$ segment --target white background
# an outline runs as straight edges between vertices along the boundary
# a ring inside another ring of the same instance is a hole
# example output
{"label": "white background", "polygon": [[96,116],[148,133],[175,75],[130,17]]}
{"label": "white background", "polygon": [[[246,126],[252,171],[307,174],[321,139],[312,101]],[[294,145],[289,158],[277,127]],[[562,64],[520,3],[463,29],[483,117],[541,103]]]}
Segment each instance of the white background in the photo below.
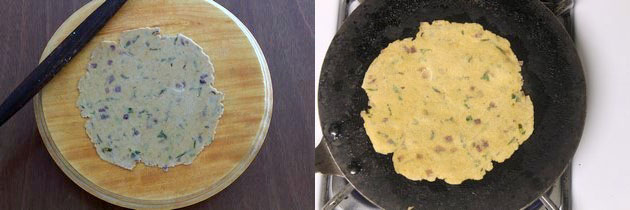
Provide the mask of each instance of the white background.
{"label": "white background", "polygon": [[[587,90],[588,108],[585,128],[581,142],[573,162],[573,208],[577,210],[620,209],[630,209],[630,0],[576,0],[575,16],[576,30],[576,41],[587,79]],[[315,65],[316,85],[318,84],[321,65],[329,44],[336,31],[336,25],[338,0],[315,0],[315,11]],[[315,140],[317,144],[322,136],[318,116],[315,115]],[[319,184],[317,179],[316,184],[316,202],[319,195]]]}
{"label": "white background", "polygon": [[574,160],[573,177],[573,204],[576,210],[605,209],[630,209],[630,91],[630,36],[630,11],[630,0],[577,0],[575,17],[577,46],[580,53],[587,80],[587,116],[585,128],[582,139]]}

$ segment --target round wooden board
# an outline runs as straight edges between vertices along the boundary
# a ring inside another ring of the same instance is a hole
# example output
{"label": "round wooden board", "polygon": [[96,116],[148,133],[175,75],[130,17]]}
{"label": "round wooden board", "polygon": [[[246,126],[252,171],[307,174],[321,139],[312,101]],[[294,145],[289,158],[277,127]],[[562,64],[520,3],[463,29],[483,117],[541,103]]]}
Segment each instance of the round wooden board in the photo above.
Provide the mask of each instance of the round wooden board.
{"label": "round wooden board", "polygon": [[[214,2],[203,0],[129,0],[107,24],[34,99],[36,118],[41,135],[50,154],[65,174],[86,191],[108,202],[128,208],[177,208],[193,204],[206,199],[222,190],[230,184],[247,168],[258,152],[265,138],[271,118],[272,104],[272,92],[270,76],[265,59],[260,48],[251,34],[242,23],[227,10]],[[160,27],[163,35],[185,34],[200,45],[209,56],[215,68],[215,87],[225,94],[223,116],[219,122],[213,143],[204,149],[191,165],[182,165],[170,168],[167,173],[156,167],[149,167],[139,164],[131,171],[121,168],[100,159],[84,129],[85,121],[75,104],[78,96],[77,82],[85,74],[91,51],[103,40],[118,41],[121,31],[144,27]],[[106,0],[94,0],[77,11],[61,25],[49,42],[42,55],[42,60],[77,26]]]}

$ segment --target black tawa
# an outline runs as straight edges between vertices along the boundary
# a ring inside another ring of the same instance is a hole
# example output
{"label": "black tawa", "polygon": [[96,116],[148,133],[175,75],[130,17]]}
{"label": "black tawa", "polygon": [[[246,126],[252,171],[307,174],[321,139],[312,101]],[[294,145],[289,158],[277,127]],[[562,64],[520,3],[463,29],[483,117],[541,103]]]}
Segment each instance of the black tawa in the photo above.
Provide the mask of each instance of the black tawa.
{"label": "black tawa", "polygon": [[[319,86],[319,113],[326,143],[335,162],[348,181],[364,196],[375,204],[386,209],[406,209],[412,206],[416,209],[520,209],[540,197],[564,171],[578,146],[584,124],[586,104],[586,89],[584,76],[578,55],[569,35],[549,10],[537,0],[368,0],[354,11],[337,33],[327,53],[322,69]],[[534,109],[534,132],[507,161],[494,164],[494,169],[486,174],[481,181],[468,180],[459,185],[450,185],[441,180],[433,182],[408,180],[394,171],[391,156],[375,153],[364,128],[360,112],[367,109],[368,98],[361,86],[365,74],[370,64],[388,44],[394,41],[415,36],[419,29],[419,22],[446,20],[453,22],[472,22],[481,24],[484,28],[509,40],[518,59],[523,61],[522,74],[524,80],[523,91],[532,98]]]}

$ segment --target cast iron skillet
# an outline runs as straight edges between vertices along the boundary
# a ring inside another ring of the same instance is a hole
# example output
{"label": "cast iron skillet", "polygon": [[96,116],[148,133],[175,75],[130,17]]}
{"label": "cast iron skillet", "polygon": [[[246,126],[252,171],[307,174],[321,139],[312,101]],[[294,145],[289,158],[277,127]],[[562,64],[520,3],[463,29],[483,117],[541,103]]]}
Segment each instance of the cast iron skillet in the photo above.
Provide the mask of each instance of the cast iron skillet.
{"label": "cast iron skillet", "polygon": [[[569,36],[549,10],[536,0],[367,0],[345,22],[333,40],[324,62],[319,85],[319,112],[325,139],[334,160],[350,183],[369,200],[385,209],[406,209],[412,206],[416,209],[518,209],[535,200],[559,177],[568,164],[576,149],[583,129],[586,105],[585,82],[579,58]],[[365,72],[373,60],[388,43],[416,35],[420,22],[441,19],[456,22],[472,22],[481,24],[485,28],[509,40],[519,60],[525,61],[522,70],[524,81],[523,91],[531,96],[534,106],[535,129],[529,139],[504,163],[498,164],[480,181],[468,180],[459,185],[450,185],[440,180],[433,182],[408,180],[394,171],[391,156],[378,154],[374,151],[363,126],[363,121],[359,113],[367,108],[368,97],[361,87]]]}

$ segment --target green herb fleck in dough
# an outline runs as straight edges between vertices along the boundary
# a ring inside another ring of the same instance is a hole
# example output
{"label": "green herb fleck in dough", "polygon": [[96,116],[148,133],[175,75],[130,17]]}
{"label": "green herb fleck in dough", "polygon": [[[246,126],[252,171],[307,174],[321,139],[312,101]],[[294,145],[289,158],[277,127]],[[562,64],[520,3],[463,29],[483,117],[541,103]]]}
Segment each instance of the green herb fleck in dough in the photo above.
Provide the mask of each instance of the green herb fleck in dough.
{"label": "green herb fleck in dough", "polygon": [[157,137],[160,138],[167,139],[167,137],[165,133],[164,134],[163,130],[161,130]]}
{"label": "green herb fleck in dough", "polygon": [[489,75],[487,70],[486,72],[484,72],[483,76],[480,78],[483,80],[489,81]]}
{"label": "green herb fleck in dough", "polygon": [[518,124],[518,128],[520,133],[523,135],[527,132],[525,130],[522,125],[523,124]]}
{"label": "green herb fleck in dough", "polygon": [[517,141],[517,140],[514,136],[508,143],[508,145],[513,143]]}
{"label": "green herb fleck in dough", "polygon": [[514,94],[511,95],[511,96],[513,100],[517,101],[515,102],[520,102],[520,97]]}
{"label": "green herb fleck in dough", "polygon": [[498,46],[494,46],[504,55],[506,55],[507,52],[505,50]]}
{"label": "green herb fleck in dough", "polygon": [[400,89],[395,85],[393,87],[393,91],[396,93],[400,93]]}

